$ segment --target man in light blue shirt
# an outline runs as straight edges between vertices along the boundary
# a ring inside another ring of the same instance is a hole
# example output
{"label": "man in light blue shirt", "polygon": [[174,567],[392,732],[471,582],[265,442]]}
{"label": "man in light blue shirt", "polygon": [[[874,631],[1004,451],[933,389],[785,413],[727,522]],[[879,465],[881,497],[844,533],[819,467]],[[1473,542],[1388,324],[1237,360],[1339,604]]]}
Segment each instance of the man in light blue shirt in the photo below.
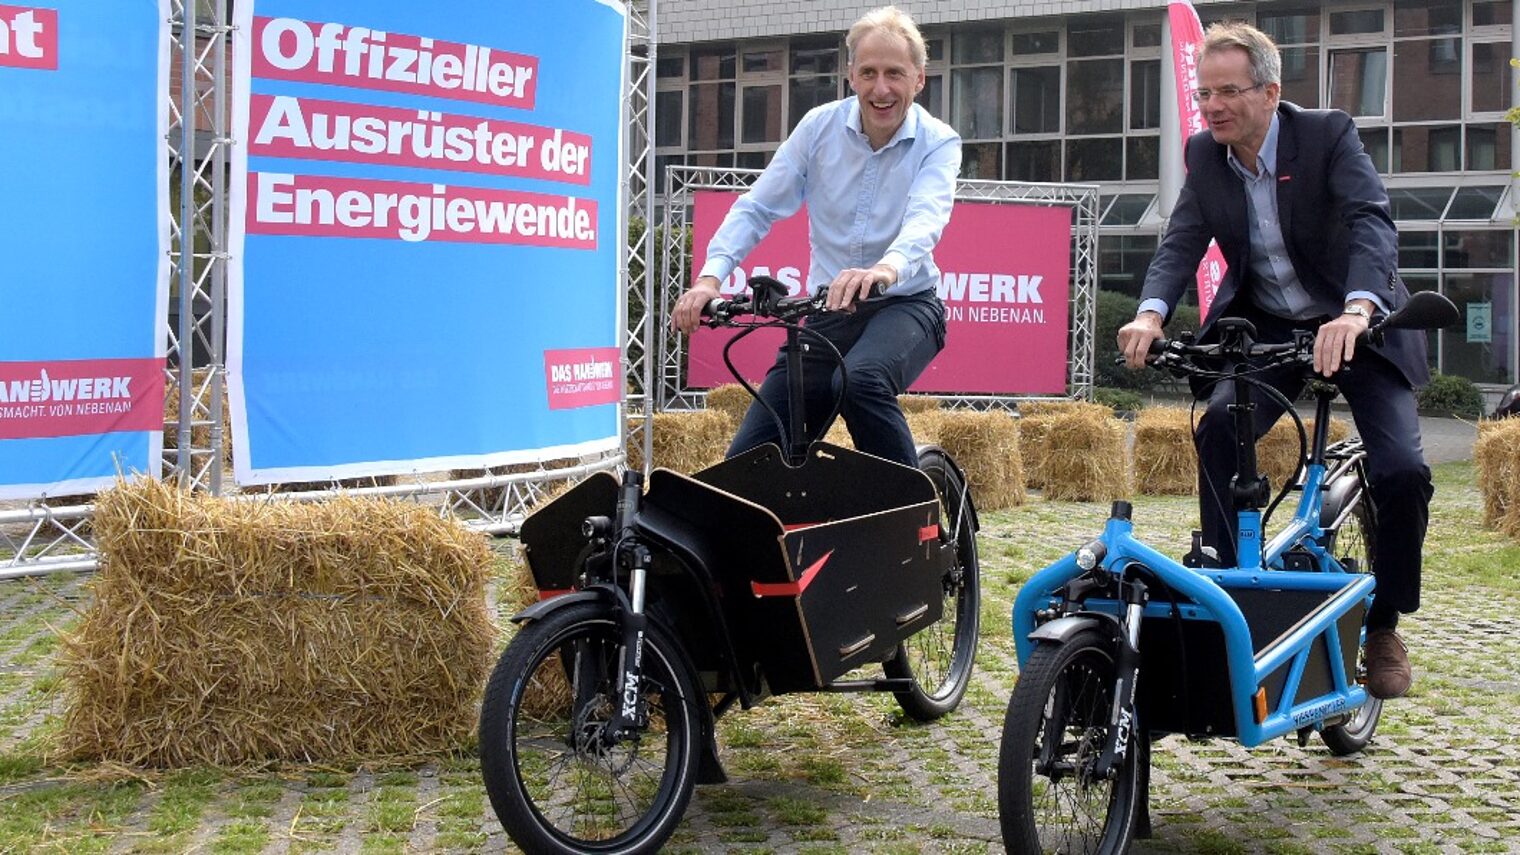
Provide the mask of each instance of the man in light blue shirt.
{"label": "man in light blue shirt", "polygon": [[[674,306],[672,323],[687,334],[699,326],[702,308],[719,295],[719,286],[775,223],[807,205],[811,250],[807,287],[810,295],[827,291],[827,308],[838,311],[809,320],[808,328],[828,338],[844,354],[849,386],[842,412],[858,450],[915,467],[915,446],[896,400],[944,346],[944,309],[935,292],[940,276],[931,254],[950,216],[961,155],[959,135],[912,101],[923,85],[927,49],[911,18],[890,6],[864,15],[846,35],[852,97],[815,108],[804,117],[751,189],[736,202],[711,241],[699,278]],[[811,439],[819,435],[836,395],[832,366],[805,353],[806,428]],[[766,442],[780,442],[775,421],[759,404],[752,406],[728,451],[731,456]],[[785,423],[788,418],[784,353],[779,355],[761,387],[761,394]],[[878,282],[888,287],[881,298],[867,299]]]}

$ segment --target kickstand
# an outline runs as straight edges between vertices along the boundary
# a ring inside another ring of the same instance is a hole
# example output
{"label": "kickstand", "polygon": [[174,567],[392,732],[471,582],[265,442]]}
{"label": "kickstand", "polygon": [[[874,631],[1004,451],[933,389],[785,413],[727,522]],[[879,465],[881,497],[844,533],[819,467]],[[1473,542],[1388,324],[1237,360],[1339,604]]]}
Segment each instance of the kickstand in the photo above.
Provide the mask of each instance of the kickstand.
{"label": "kickstand", "polygon": [[1139,775],[1139,791],[1137,795],[1137,815],[1134,834],[1135,839],[1150,839],[1153,835],[1150,807],[1151,749],[1152,736],[1148,731],[1143,736],[1137,749],[1141,752],[1137,759],[1140,764]]}

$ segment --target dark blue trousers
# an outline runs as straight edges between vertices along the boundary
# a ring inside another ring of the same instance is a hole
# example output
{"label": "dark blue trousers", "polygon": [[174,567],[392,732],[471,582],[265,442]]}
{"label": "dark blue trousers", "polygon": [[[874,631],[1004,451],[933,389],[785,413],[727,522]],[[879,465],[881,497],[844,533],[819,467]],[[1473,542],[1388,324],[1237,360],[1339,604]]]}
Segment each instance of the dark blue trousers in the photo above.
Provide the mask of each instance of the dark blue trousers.
{"label": "dark blue trousers", "polygon": [[[862,303],[853,313],[837,312],[816,316],[807,320],[806,328],[827,338],[843,355],[848,388],[841,411],[857,450],[910,466],[917,467],[915,445],[896,397],[910,386],[945,345],[944,307],[933,290],[915,294]],[[774,408],[781,421],[781,430],[765,408],[753,402],[727,451],[730,457],[768,442],[786,446],[784,430],[790,427],[785,345],[760,386],[760,397]],[[840,375],[833,360],[822,345],[801,336],[804,386],[804,431],[809,441],[820,438],[839,391]]]}
{"label": "dark blue trousers", "polygon": [[[1378,609],[1407,613],[1417,610],[1420,600],[1422,546],[1428,522],[1428,505],[1433,492],[1430,471],[1423,457],[1415,394],[1395,365],[1368,349],[1359,349],[1352,363],[1333,379],[1350,409],[1365,450],[1369,486],[1376,513],[1373,555]],[[1236,470],[1234,416],[1226,409],[1236,396],[1232,381],[1215,384],[1195,435],[1200,465],[1200,505],[1203,542],[1216,548],[1224,567],[1234,566],[1237,520],[1231,508],[1230,482]],[[1283,406],[1253,388],[1255,437],[1262,437],[1284,412]],[[1278,369],[1254,375],[1296,400],[1306,381],[1298,369]],[[1251,316],[1262,341],[1288,341],[1293,325],[1288,321],[1264,319],[1258,314]],[[1272,484],[1273,494],[1283,485]]]}

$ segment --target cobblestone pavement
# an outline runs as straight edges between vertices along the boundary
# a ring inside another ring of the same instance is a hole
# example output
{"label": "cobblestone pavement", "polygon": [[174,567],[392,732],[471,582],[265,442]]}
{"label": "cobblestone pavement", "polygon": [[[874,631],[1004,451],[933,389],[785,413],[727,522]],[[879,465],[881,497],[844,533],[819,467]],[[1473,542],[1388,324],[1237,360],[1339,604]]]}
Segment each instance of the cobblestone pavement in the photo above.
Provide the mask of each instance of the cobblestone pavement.
{"label": "cobblestone pavement", "polygon": [[[1469,465],[1440,466],[1422,610],[1402,625],[1417,672],[1411,696],[1387,705],[1373,746],[1361,755],[1336,759],[1316,739],[1304,749],[1285,739],[1248,751],[1231,742],[1165,738],[1155,748],[1153,791],[1155,838],[1136,847],[1139,852],[1520,852],[1520,547],[1480,528],[1481,508]],[[985,515],[981,545],[984,580],[983,635],[974,682],[960,711],[929,727],[905,721],[889,695],[801,695],[774,699],[751,711],[733,711],[720,722],[722,755],[732,782],[699,789],[670,849],[691,852],[1000,852],[996,800],[996,760],[1003,713],[1016,674],[1007,616],[1019,580],[1096,533],[1107,507],[1034,500],[1022,509]],[[468,757],[440,759],[420,767],[368,770],[292,767],[256,772],[188,771],[132,777],[108,770],[49,767],[39,758],[59,706],[51,663],[56,641],[49,627],[71,623],[70,605],[88,596],[83,579],[0,582],[0,850],[294,852],[322,849],[365,852],[511,850],[482,795],[477,765]],[[1191,499],[1141,499],[1135,509],[1137,533],[1166,552],[1184,551]]]}

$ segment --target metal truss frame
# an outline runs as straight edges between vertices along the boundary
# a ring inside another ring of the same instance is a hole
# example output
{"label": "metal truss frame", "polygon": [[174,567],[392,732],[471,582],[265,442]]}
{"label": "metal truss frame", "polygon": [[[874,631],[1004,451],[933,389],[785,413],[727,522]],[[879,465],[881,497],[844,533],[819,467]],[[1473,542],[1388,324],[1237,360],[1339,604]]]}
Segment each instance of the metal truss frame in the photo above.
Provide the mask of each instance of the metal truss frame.
{"label": "metal truss frame", "polygon": [[[1091,400],[1094,380],[1096,297],[1098,289],[1099,187],[1092,185],[974,180],[960,180],[956,190],[956,200],[1068,207],[1072,209],[1072,316],[1067,396]],[[667,169],[663,198],[661,257],[664,274],[656,323],[659,374],[655,386],[657,411],[699,409],[705,406],[706,391],[687,388],[685,380],[685,338],[670,331],[664,320],[691,279],[682,239],[690,223],[694,193],[701,191],[745,191],[762,172],[758,170],[705,167],[672,166]],[[972,409],[1015,409],[1019,400],[1039,400],[1045,396],[951,395],[936,395],[949,406]]]}
{"label": "metal truss frame", "polygon": [[[166,93],[171,127],[165,143],[179,202],[171,207],[171,312],[178,320],[169,327],[165,399],[178,402],[178,419],[165,423],[164,473],[188,489],[219,496],[232,489],[225,465],[230,438],[225,429],[225,345],[228,212],[226,205],[230,146],[229,97],[230,4],[225,0],[171,0],[170,44],[178,85]],[[625,455],[621,450],[576,459],[451,474],[446,481],[412,476],[387,485],[354,487],[344,482],[302,492],[238,494],[248,500],[321,500],[341,490],[355,495],[382,495],[430,502],[481,531],[513,535],[530,508],[560,483],[623,465]],[[0,579],[65,571],[94,570],[99,557],[90,530],[91,496],[39,498],[18,509],[0,510]],[[656,0],[628,3],[627,76],[621,111],[625,135],[622,189],[626,205],[624,222],[653,222],[652,162]],[[627,293],[619,343],[626,356],[626,413],[648,416],[653,367],[648,358],[650,332],[659,318],[648,311],[655,287],[654,230],[645,227],[641,240],[618,242],[624,248],[617,274]],[[647,461],[649,436],[636,420],[623,440],[644,443]]]}

